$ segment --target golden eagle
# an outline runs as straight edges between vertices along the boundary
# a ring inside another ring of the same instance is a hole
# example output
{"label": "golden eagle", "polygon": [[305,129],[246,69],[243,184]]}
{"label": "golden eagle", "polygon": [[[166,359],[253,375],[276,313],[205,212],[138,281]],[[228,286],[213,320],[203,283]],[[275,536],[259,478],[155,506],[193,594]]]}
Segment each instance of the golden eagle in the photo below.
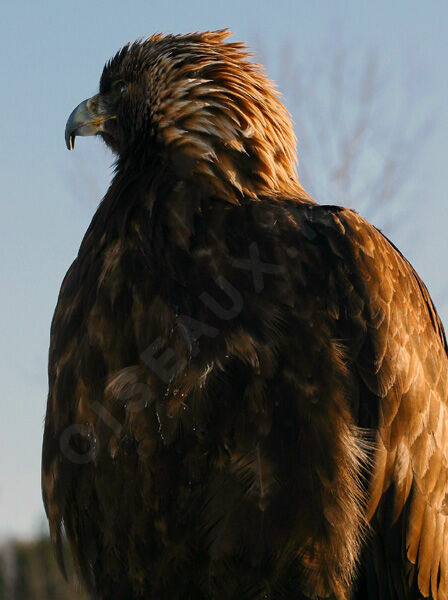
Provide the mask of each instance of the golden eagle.
{"label": "golden eagle", "polygon": [[374,600],[448,598],[447,391],[447,347],[443,327],[426,288],[407,260],[380,232],[350,209],[315,203],[299,184],[296,171],[295,140],[288,114],[261,68],[251,62],[243,44],[226,42],[228,31],[159,36],[127,45],[104,67],[98,94],[77,106],[66,124],[66,142],[71,149],[77,135],[99,135],[117,155],[116,172],[62,284],[51,330],[48,401],[43,448],[43,494],[52,536],[60,557],[62,528],[66,532],[79,572],[92,597],[104,600],[275,600],[315,598]]}

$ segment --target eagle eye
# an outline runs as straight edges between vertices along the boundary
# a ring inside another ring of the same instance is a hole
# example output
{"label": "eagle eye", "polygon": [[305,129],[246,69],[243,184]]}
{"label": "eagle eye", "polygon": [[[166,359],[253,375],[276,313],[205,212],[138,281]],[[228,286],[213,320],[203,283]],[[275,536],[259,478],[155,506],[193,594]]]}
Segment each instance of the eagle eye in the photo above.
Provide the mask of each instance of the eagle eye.
{"label": "eagle eye", "polygon": [[117,81],[113,84],[113,89],[117,91],[121,94],[124,94],[126,91],[128,86],[127,83],[121,80]]}

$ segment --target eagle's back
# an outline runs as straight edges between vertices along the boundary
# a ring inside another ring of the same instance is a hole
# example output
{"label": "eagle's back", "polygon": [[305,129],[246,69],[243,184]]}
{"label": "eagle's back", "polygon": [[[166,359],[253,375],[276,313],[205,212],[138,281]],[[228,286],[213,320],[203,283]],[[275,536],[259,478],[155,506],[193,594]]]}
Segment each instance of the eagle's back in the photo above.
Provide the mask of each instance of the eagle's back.
{"label": "eagle's back", "polygon": [[[288,598],[326,596],[345,599],[356,586],[378,598],[417,598],[416,586],[438,598],[446,598],[447,551],[445,542],[446,434],[446,352],[443,330],[425,287],[407,262],[379,232],[351,211],[273,197],[235,207],[217,201],[206,203],[190,189],[181,187],[161,204],[146,196],[130,207],[103,203],[62,286],[52,326],[49,366],[50,385],[43,455],[43,490],[55,542],[63,523],[84,579],[106,599],[173,598]],[[359,577],[355,566],[361,554]]]}

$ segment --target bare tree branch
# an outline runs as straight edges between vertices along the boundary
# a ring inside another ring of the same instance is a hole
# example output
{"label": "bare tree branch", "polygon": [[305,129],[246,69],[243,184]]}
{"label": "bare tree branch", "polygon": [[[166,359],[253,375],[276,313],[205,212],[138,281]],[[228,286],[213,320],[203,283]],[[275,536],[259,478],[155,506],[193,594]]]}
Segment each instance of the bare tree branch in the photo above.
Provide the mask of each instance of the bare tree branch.
{"label": "bare tree branch", "polygon": [[407,209],[418,196],[418,178],[416,171],[422,151],[433,130],[435,118],[427,113],[421,116],[422,109],[415,79],[415,65],[410,76],[405,70],[400,81],[390,78],[376,51],[363,52],[347,46],[339,35],[335,34],[328,45],[315,54],[298,55],[292,43],[287,41],[273,61],[265,58],[269,71],[277,74],[277,80],[295,120],[300,160],[299,173],[302,183],[319,202],[344,205],[361,210],[366,217],[390,231],[399,225],[397,216],[405,205]]}

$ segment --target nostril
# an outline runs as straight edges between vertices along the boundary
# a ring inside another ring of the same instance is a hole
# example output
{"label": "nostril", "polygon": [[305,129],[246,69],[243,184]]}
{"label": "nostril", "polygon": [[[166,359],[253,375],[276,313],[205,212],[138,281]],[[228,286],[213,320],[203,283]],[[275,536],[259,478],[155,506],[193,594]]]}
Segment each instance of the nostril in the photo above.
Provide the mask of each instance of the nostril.
{"label": "nostril", "polygon": [[98,96],[94,96],[88,100],[87,103],[87,110],[93,114],[97,113],[98,109]]}

